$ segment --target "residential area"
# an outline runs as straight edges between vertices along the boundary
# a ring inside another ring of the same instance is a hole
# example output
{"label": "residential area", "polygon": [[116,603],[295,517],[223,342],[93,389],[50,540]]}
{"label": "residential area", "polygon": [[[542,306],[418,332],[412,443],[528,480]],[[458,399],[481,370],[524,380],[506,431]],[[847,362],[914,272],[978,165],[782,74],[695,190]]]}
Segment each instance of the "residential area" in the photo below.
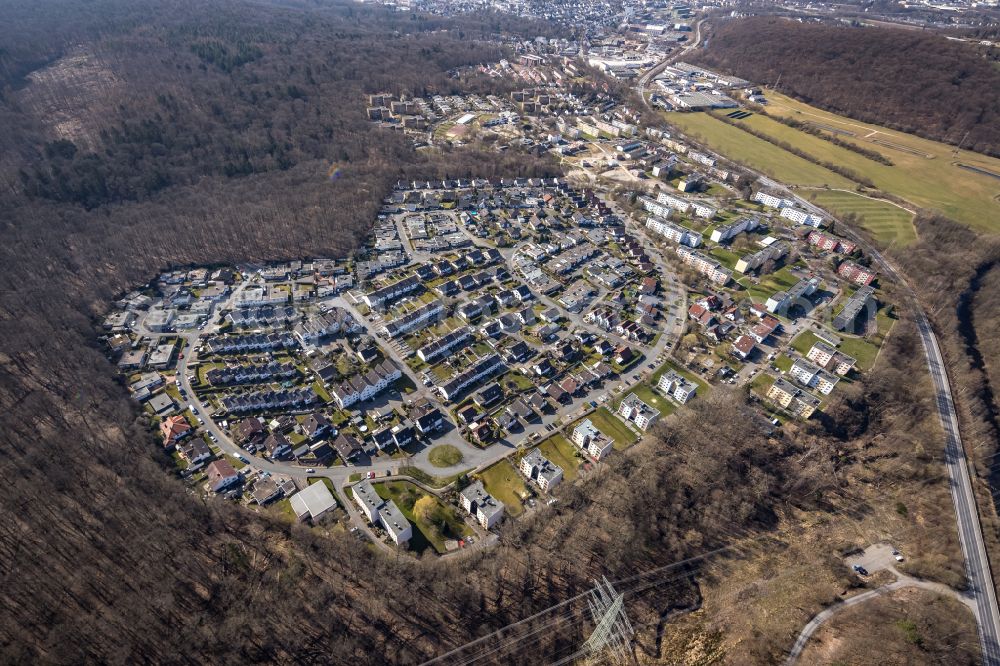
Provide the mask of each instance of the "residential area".
{"label": "residential area", "polygon": [[[804,210],[757,182],[749,195],[726,166],[659,131],[639,133],[621,118],[576,120],[595,129],[580,136],[586,151],[609,150],[628,180],[583,166],[570,177],[400,181],[384,201],[366,245],[348,259],[309,259],[273,264],[171,270],[118,300],[103,324],[108,350],[185,482],[196,491],[287,515],[288,519],[347,530],[379,547],[442,554],[491,543],[501,525],[544,503],[558,502],[557,488],[606,463],[655,428],[669,428],[671,414],[719,387],[749,391],[773,425],[812,417],[839,385],[871,367],[893,320],[892,305],[868,259],[817,210]],[[438,112],[464,111],[460,100],[438,100]],[[394,113],[406,113],[394,100],[372,99]]]}

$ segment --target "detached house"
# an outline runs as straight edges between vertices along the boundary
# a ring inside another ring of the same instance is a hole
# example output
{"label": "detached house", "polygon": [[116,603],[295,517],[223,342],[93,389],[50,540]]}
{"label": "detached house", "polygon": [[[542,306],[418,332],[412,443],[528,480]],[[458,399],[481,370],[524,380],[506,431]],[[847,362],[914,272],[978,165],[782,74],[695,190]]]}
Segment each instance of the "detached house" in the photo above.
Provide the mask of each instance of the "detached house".
{"label": "detached house", "polygon": [[211,491],[217,493],[239,482],[240,475],[227,460],[218,460],[209,464],[206,469],[206,474],[208,482],[208,486]]}
{"label": "detached house", "polygon": [[192,430],[191,426],[183,416],[176,415],[165,418],[160,424],[160,429],[163,436],[163,444],[165,448],[169,448],[175,445],[179,441],[190,434]]}

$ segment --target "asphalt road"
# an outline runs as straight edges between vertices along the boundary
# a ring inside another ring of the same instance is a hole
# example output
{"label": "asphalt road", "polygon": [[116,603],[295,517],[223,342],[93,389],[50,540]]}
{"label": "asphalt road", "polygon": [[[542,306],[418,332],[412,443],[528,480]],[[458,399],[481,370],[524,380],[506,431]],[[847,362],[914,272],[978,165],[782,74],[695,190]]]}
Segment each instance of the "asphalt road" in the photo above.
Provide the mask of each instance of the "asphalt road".
{"label": "asphalt road", "polygon": [[907,587],[915,587],[951,597],[966,605],[975,613],[975,601],[967,595],[958,592],[943,584],[917,579],[902,573],[896,569],[891,546],[884,544],[878,544],[867,548],[863,554],[846,559],[845,566],[849,567],[858,563],[871,573],[886,570],[896,576],[897,580],[870,591],[862,593],[826,608],[811,619],[800,633],[786,661],[786,666],[795,664],[811,637],[820,626],[842,610],[871,600],[890,592]]}

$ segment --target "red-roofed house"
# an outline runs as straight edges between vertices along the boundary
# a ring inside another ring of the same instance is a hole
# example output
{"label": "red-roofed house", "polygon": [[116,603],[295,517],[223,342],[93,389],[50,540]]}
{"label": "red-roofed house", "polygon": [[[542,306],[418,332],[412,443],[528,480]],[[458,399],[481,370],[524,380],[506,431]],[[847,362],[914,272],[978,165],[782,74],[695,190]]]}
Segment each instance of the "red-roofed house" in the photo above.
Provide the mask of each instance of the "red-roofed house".
{"label": "red-roofed house", "polygon": [[160,429],[163,436],[163,444],[165,448],[169,448],[173,446],[180,440],[191,433],[192,430],[190,425],[184,417],[179,415],[176,415],[165,418],[160,424]]}
{"label": "red-roofed house", "polygon": [[742,335],[734,341],[732,349],[735,355],[744,360],[749,358],[756,346],[754,340],[750,337],[746,335]]}
{"label": "red-roofed house", "polygon": [[227,460],[218,460],[209,464],[206,469],[206,474],[209,487],[213,492],[219,492],[238,482],[240,478],[239,474]]}

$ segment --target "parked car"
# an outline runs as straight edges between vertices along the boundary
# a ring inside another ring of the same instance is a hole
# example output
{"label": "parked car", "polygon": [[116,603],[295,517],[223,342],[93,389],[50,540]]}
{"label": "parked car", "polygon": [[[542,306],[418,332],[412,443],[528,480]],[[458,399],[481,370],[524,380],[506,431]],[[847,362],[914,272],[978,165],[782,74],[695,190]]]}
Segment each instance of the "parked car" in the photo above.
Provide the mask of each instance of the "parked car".
{"label": "parked car", "polygon": [[365,478],[372,479],[376,478],[376,472],[374,471],[368,471]]}
{"label": "parked car", "polygon": [[898,550],[894,549],[893,548],[892,554],[894,558],[897,562],[903,562],[905,558],[904,557]]}
{"label": "parked car", "polygon": [[862,566],[858,564],[856,564],[852,567],[855,572],[861,576],[868,576],[869,572]]}

